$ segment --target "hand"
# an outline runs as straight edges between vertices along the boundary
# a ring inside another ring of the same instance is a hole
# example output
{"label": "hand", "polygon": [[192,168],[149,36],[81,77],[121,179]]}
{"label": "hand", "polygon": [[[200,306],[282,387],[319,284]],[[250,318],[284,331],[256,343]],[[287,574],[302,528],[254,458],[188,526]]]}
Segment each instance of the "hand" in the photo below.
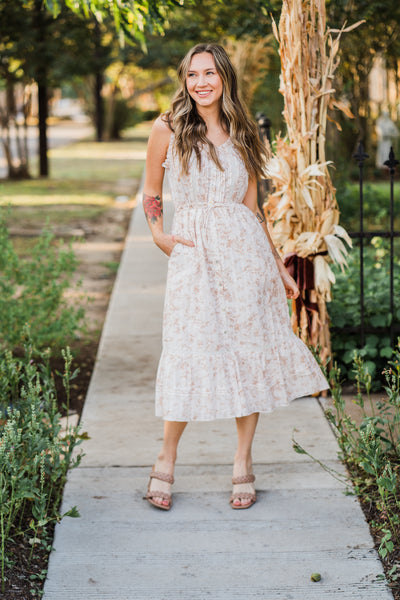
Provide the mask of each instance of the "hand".
{"label": "hand", "polygon": [[194,243],[193,242],[182,237],[177,235],[171,235],[161,232],[154,236],[154,241],[159,248],[168,256],[170,256],[175,245],[179,243],[187,246],[194,247]]}
{"label": "hand", "polygon": [[295,299],[298,297],[300,293],[297,285],[295,281],[289,274],[285,268],[285,271],[281,271],[281,278],[285,288],[287,298],[291,299]]}

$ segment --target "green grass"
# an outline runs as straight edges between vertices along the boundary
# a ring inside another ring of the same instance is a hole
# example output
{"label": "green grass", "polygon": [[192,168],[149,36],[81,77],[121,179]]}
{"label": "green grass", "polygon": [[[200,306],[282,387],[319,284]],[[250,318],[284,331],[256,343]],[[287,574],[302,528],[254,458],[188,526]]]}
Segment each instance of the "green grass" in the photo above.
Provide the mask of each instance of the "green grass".
{"label": "green grass", "polygon": [[141,172],[141,164],[143,160],[143,150],[134,150],[132,140],[124,140],[117,143],[104,143],[88,142],[77,144],[75,148],[68,146],[52,150],[52,172],[54,177],[62,179],[96,179],[100,178],[104,181],[113,181],[122,177],[139,177]]}
{"label": "green grass", "polygon": [[108,261],[110,262],[106,262],[100,263],[111,271],[111,273],[116,274],[118,270],[119,264],[119,262],[115,261]]}
{"label": "green grass", "polygon": [[[388,180],[386,181],[365,181],[363,190],[364,203],[364,229],[371,231],[389,228],[390,190],[390,184]],[[347,182],[338,182],[336,196],[341,214],[341,224],[347,229],[351,231],[359,231],[359,186],[358,182]],[[394,185],[394,203],[395,229],[399,231],[400,225],[400,182],[396,181]]]}
{"label": "green grass", "polygon": [[[41,203],[53,197],[66,202],[76,203],[81,196],[83,203],[99,203],[98,196],[106,196],[112,193],[116,183],[119,179],[140,177],[145,161],[145,152],[150,128],[146,123],[126,131],[123,138],[117,141],[99,143],[89,140],[84,140],[58,148],[49,151],[50,178],[46,179],[34,179],[22,181],[14,181],[2,180],[0,184],[0,190],[3,203],[11,201],[15,205]],[[37,160],[33,160],[30,171],[36,172]]]}
{"label": "green grass", "polygon": [[[77,220],[95,219],[116,202],[114,197],[118,195],[118,181],[125,179],[140,179],[144,167],[147,139],[150,129],[149,124],[141,124],[134,128],[127,130],[121,140],[117,141],[99,143],[89,140],[85,140],[51,150],[49,154],[50,177],[20,181],[11,181],[5,180],[0,182],[0,205],[10,206],[10,212],[7,221],[10,226],[19,226],[42,227],[48,219],[49,224],[66,225]],[[36,172],[37,166],[33,160],[31,167],[32,172]]]}

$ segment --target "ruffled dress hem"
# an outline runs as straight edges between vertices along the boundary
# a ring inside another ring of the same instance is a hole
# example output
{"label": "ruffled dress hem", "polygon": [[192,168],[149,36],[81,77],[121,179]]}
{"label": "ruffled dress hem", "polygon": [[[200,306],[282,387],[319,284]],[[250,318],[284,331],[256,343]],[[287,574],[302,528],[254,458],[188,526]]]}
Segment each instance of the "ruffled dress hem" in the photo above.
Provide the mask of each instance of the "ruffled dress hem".
{"label": "ruffled dress hem", "polygon": [[[247,416],[254,413],[271,413],[274,409],[287,406],[295,399],[320,393],[329,387],[318,365],[304,345],[301,364],[298,363],[299,354],[294,355],[295,364],[288,362],[287,357],[277,356],[267,361],[265,355],[259,356],[257,361],[246,353],[224,353],[208,356],[197,355],[197,360],[192,356],[189,360],[178,354],[163,353],[159,364],[156,400],[156,416],[165,420],[179,422],[206,421]],[[296,337],[301,349],[302,342]],[[209,377],[203,376],[206,371]]]}

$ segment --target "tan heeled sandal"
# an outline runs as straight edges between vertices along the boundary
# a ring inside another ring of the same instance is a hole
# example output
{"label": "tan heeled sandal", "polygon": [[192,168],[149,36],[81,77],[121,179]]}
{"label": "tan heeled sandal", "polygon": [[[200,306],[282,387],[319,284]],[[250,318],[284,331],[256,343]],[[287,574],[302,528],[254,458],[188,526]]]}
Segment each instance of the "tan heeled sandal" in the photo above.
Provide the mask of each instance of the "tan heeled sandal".
{"label": "tan heeled sandal", "polygon": [[[246,509],[252,506],[256,501],[256,493],[242,492],[236,492],[231,495],[230,500],[230,504],[233,509]],[[249,483],[254,483],[256,477],[252,474],[232,478],[232,484],[235,485]],[[249,502],[243,505],[234,505],[235,499],[248,500]]]}
{"label": "tan heeled sandal", "polygon": [[[172,505],[172,500],[171,495],[164,492],[159,491],[155,490],[150,491],[151,480],[154,479],[168,483],[172,485],[174,482],[174,476],[172,475],[153,470],[150,475],[150,478],[146,495],[144,499],[148,500],[150,504],[154,506],[163,510],[169,510]],[[158,503],[153,499],[156,497],[161,498],[169,503],[167,505],[163,505]]]}

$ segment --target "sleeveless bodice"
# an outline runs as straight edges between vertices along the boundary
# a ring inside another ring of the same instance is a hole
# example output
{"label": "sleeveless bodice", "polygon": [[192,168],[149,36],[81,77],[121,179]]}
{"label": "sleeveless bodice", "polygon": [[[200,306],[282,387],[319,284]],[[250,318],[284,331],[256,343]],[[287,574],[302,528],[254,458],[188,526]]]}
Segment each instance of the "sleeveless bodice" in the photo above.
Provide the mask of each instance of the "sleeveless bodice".
{"label": "sleeveless bodice", "polygon": [[230,138],[217,148],[218,157],[224,170],[220,170],[210,156],[208,147],[203,147],[201,151],[201,168],[198,167],[197,159],[194,151],[190,159],[188,175],[182,173],[178,158],[173,147],[175,137],[172,133],[166,159],[164,165],[169,174],[169,183],[174,204],[176,209],[181,209],[185,207],[205,207],[211,203],[242,202],[248,186],[248,175],[243,162],[238,152],[235,148]]}

